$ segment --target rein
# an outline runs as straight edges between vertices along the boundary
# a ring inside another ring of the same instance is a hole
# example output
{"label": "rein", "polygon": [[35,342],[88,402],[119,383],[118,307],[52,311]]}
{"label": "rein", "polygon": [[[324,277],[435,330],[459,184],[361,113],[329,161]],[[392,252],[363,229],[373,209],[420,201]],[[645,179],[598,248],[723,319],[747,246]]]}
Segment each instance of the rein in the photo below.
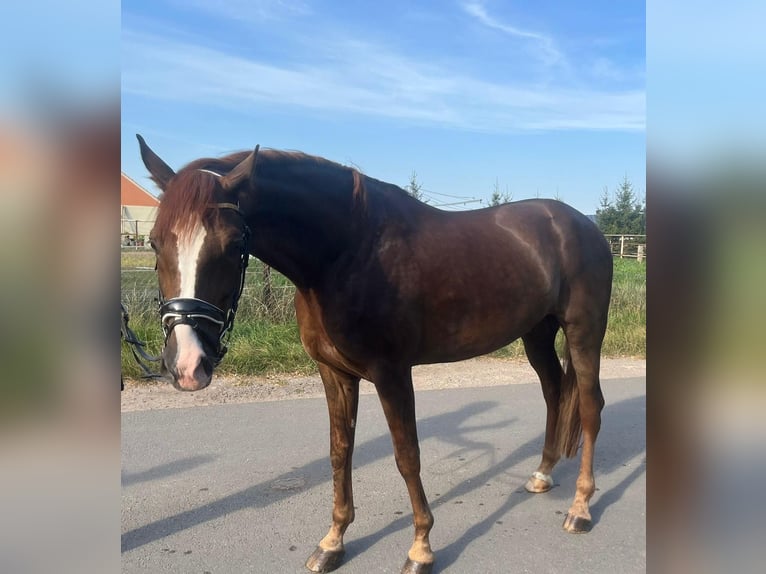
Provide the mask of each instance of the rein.
{"label": "rein", "polygon": [[162,378],[162,375],[154,372],[147,366],[146,362],[159,362],[161,358],[150,355],[144,349],[145,343],[138,338],[135,333],[128,325],[129,320],[129,316],[123,304],[121,302],[121,336],[123,340],[129,344],[134,358],[144,374],[141,378]]}
{"label": "rein", "polygon": [[[206,301],[195,298],[182,298],[178,297],[165,300],[160,291],[159,296],[161,322],[166,344],[173,329],[180,324],[187,324],[215,350],[215,355],[211,357],[214,366],[218,365],[224,357],[228,349],[227,345],[234,325],[235,316],[244,287],[249,257],[248,245],[251,232],[245,221],[245,216],[237,204],[223,202],[211,204],[210,208],[233,210],[243,218],[242,249],[240,260],[240,280],[238,286],[233,294],[231,306],[227,313],[218,307]],[[200,320],[216,325],[218,330],[217,340],[211,338],[203,331],[198,330]]]}

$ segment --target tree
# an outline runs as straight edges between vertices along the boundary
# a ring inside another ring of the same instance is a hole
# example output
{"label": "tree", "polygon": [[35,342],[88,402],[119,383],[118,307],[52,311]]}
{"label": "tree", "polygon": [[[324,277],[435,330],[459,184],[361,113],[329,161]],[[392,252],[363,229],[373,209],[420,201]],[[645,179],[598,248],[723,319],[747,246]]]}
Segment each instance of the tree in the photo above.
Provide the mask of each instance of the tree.
{"label": "tree", "polygon": [[614,201],[610,200],[608,190],[605,186],[600,202],[600,206],[596,212],[596,223],[604,234],[632,234],[641,235],[646,233],[646,220],[644,203],[638,199],[626,174],[614,195]]}
{"label": "tree", "polygon": [[496,183],[495,181],[493,192],[491,196],[489,206],[496,206],[507,203],[512,201],[512,195],[506,185],[506,191],[503,193],[500,192],[500,188],[498,179],[496,177]]}
{"label": "tree", "polygon": [[405,186],[405,190],[413,197],[421,201],[426,202],[422,189],[422,184],[419,183],[417,179],[417,174],[415,170],[413,170],[410,179],[409,183]]}

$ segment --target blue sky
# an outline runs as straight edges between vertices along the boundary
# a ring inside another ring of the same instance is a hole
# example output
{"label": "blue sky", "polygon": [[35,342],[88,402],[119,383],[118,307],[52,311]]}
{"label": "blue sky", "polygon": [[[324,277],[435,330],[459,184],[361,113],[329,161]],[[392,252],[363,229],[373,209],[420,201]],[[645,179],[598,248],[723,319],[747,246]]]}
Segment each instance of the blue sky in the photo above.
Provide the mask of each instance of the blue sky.
{"label": "blue sky", "polygon": [[594,213],[605,186],[612,192],[626,174],[642,197],[645,189],[645,2],[510,2],[471,0],[361,2],[256,0],[123,0],[122,5],[122,161],[124,172],[152,191],[134,136],[138,132],[174,169],[196,158],[260,146],[303,151],[357,167],[370,176],[404,186],[414,170],[431,204],[440,205],[470,198],[485,200],[447,208],[475,208],[486,205],[496,183],[516,199],[557,196],[586,213]]}

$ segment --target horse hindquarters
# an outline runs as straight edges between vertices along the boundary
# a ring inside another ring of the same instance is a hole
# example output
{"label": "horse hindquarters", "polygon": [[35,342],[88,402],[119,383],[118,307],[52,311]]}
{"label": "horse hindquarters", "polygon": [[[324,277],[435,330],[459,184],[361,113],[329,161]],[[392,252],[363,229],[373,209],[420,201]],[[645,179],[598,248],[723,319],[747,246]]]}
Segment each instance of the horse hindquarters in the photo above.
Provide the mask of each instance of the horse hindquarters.
{"label": "horse hindquarters", "polygon": [[[547,407],[545,442],[541,464],[526,484],[527,491],[538,493],[548,491],[553,485],[551,470],[561,456],[574,457],[582,439],[582,456],[575,497],[563,526],[569,532],[584,532],[591,528],[589,501],[595,490],[593,475],[594,448],[601,422],[601,411],[604,405],[599,378],[601,346],[605,335],[612,279],[611,256],[601,237],[588,227],[575,232],[579,237],[578,248],[582,250],[582,244],[592,244],[589,251],[574,258],[562,255],[561,259],[573,266],[562,269],[564,279],[559,311],[546,317],[523,337],[528,359],[540,378]],[[555,351],[554,342],[560,325],[565,335],[562,369]]]}

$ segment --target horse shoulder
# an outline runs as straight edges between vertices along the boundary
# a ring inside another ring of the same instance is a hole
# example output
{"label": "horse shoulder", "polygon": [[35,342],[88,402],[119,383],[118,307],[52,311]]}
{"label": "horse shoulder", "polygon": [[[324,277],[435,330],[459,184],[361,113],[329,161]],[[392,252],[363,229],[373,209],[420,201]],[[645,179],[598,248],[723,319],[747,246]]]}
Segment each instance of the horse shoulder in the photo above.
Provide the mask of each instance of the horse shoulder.
{"label": "horse shoulder", "polygon": [[295,306],[301,341],[308,355],[314,360],[345,372],[356,375],[369,380],[369,375],[366,368],[361,362],[350,357],[339,349],[328,333],[325,326],[323,312],[316,295],[309,291],[300,290],[296,290]]}

